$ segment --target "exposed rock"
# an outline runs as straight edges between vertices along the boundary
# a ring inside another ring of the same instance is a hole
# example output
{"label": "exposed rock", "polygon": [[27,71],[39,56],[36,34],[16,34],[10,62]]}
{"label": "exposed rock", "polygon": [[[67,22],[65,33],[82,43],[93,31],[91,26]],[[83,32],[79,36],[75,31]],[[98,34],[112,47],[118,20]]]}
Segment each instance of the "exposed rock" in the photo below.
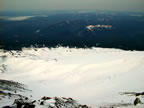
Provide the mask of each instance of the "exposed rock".
{"label": "exposed rock", "polygon": [[139,93],[135,92],[122,92],[119,94],[124,95],[129,95],[140,96],[144,95],[144,92]]}
{"label": "exposed rock", "polygon": [[134,101],[134,105],[136,105],[142,102],[141,101],[139,98],[138,99],[137,97]]}
{"label": "exposed rock", "polygon": [[27,86],[23,84],[16,82],[13,81],[0,79],[0,90],[5,90],[14,92],[19,91],[25,91],[29,89],[26,89]]}
{"label": "exposed rock", "polygon": [[2,108],[13,108],[13,106],[15,106],[14,108],[36,108],[34,107],[39,108],[39,107],[44,108],[91,108],[86,105],[82,105],[78,103],[74,100],[71,98],[66,98],[62,97],[64,98],[54,97],[47,97],[45,96],[43,97],[38,101],[33,100],[35,101],[33,101],[28,98],[24,98],[24,97],[17,99],[15,99],[14,104],[11,106],[6,106]]}
{"label": "exposed rock", "polygon": [[2,107],[5,108],[13,108],[9,106],[4,106],[6,107]]}

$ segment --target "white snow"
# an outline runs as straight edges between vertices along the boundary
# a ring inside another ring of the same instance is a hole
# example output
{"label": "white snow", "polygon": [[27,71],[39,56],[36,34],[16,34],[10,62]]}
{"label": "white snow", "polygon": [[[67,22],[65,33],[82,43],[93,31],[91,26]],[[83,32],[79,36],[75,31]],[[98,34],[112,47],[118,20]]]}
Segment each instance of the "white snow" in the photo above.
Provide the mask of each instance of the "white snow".
{"label": "white snow", "polygon": [[100,28],[111,29],[113,27],[110,25],[88,25],[86,28],[91,31],[93,31],[93,29]]}
{"label": "white snow", "polygon": [[34,16],[0,16],[0,19],[12,21],[21,21],[29,19],[35,17],[48,17],[48,15],[36,15]]}
{"label": "white snow", "polygon": [[41,30],[36,30],[35,33],[39,33],[40,31]]}
{"label": "white snow", "polygon": [[16,17],[4,17],[5,20],[14,21],[22,21],[33,17],[35,16],[18,16]]}
{"label": "white snow", "polygon": [[[54,48],[50,49],[46,48],[26,48],[19,52],[14,51],[5,53],[0,50],[0,59],[1,67],[0,74],[0,79],[4,79],[17,81],[24,84],[28,85],[32,92],[30,92],[35,98],[39,98],[44,96],[48,96],[52,97],[56,96],[61,97],[71,97],[77,100],[82,104],[87,104],[91,106],[97,106],[101,105],[105,103],[107,104],[112,103],[119,103],[123,101],[127,103],[132,103],[135,98],[134,96],[122,96],[118,93],[123,92],[143,92],[144,88],[143,84],[144,80],[143,76],[144,76],[144,51],[125,51],[117,49],[106,49],[100,48],[84,49],[64,48],[60,47],[58,48]],[[6,66],[3,74],[1,71],[3,69],[2,65]],[[6,103],[5,101],[1,103]]]}

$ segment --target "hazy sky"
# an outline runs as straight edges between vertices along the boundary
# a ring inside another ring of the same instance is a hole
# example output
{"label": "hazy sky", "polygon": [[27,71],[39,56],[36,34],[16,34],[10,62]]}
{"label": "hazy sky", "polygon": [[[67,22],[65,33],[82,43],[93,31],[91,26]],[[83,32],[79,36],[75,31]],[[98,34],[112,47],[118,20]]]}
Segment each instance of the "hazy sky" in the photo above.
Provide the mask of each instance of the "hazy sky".
{"label": "hazy sky", "polygon": [[0,10],[95,10],[99,9],[106,10],[110,10],[127,11],[144,11],[144,0],[0,0]]}

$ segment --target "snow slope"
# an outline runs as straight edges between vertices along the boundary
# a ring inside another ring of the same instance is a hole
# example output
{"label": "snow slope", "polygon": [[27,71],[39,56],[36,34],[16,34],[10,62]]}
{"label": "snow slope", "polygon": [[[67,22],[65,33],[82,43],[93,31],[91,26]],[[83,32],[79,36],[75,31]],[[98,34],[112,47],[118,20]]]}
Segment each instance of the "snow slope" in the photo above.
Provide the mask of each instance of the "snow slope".
{"label": "snow slope", "polygon": [[[44,96],[48,96],[55,97],[53,96],[64,97],[71,97],[77,100],[83,104],[87,104],[94,107],[102,105],[125,102],[126,103],[133,103],[135,96],[122,96],[118,93],[123,92],[142,92],[144,89],[143,83],[144,81],[143,75],[144,77],[144,52],[134,51],[125,51],[117,49],[108,49],[98,48],[86,49],[82,49],[66,48],[61,47],[55,48],[50,49],[46,48],[25,48],[21,51],[12,51],[6,52],[0,51],[0,64],[1,62],[0,71],[0,79],[13,80],[27,85],[32,91],[24,94],[28,95],[32,94],[34,98],[39,98]],[[2,104],[7,102],[3,100]]]}

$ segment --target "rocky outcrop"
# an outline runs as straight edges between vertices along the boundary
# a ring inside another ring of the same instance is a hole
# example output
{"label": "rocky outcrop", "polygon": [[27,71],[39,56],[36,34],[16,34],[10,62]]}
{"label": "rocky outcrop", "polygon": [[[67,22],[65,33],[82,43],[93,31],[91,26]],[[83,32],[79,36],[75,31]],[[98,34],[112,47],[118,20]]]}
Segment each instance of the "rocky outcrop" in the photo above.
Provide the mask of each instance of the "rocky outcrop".
{"label": "rocky outcrop", "polygon": [[86,105],[82,105],[78,103],[77,102],[77,101],[71,98],[59,97],[47,97],[45,96],[40,99],[36,101],[37,100],[32,100],[26,97],[22,97],[18,99],[15,99],[14,103],[10,106],[5,106],[2,108],[90,108],[90,107]]}

